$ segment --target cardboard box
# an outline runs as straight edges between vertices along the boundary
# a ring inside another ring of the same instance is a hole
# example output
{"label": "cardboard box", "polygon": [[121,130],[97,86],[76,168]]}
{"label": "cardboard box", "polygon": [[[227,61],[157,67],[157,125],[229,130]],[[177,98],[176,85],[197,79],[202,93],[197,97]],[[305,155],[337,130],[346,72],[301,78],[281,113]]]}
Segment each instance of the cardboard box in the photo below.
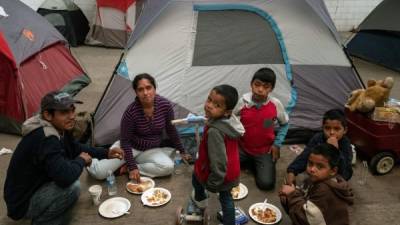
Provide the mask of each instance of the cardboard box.
{"label": "cardboard box", "polygon": [[372,120],[376,121],[380,121],[394,123],[400,123],[400,108],[396,107],[375,107],[374,111],[372,115]]}

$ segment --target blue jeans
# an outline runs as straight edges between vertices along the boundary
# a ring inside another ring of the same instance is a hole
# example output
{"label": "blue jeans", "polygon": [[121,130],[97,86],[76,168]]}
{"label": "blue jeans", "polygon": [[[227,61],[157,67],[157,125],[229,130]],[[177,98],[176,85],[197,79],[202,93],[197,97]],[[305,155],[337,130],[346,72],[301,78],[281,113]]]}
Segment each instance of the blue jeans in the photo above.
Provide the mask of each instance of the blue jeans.
{"label": "blue jeans", "polygon": [[[223,214],[223,224],[226,225],[235,225],[235,210],[234,203],[232,197],[230,189],[229,191],[220,191],[219,194],[219,199],[221,206]],[[195,200],[197,201],[201,201],[207,198],[207,194],[206,194],[204,186],[198,181],[194,174],[193,173],[192,179],[192,183],[195,193]]]}
{"label": "blue jeans", "polygon": [[27,218],[32,220],[32,225],[65,225],[69,223],[71,218],[70,216],[71,210],[78,199],[80,194],[80,186],[79,179],[72,184],[68,187],[64,188],[57,186],[54,182],[50,182],[45,184],[36,191],[31,198],[28,210],[26,216]]}

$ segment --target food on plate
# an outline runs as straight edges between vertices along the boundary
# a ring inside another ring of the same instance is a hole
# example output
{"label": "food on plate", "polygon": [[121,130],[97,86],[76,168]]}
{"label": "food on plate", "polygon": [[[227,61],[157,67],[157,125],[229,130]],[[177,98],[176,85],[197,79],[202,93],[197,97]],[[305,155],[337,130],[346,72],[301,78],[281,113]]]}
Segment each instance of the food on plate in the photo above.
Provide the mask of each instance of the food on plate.
{"label": "food on plate", "polygon": [[154,190],[153,194],[146,197],[149,204],[154,205],[160,205],[166,203],[168,198],[168,194],[165,192],[159,189],[155,189],[157,190]]}
{"label": "food on plate", "polygon": [[265,208],[261,206],[262,207],[254,207],[251,211],[252,215],[256,217],[258,221],[262,222],[263,223],[271,223],[276,222],[277,218],[276,212],[273,209],[269,208]]}
{"label": "food on plate", "polygon": [[141,193],[147,190],[152,187],[152,182],[149,180],[145,180],[147,181],[140,181],[142,182],[138,184],[130,183],[127,184],[127,188],[132,192],[137,193]]}
{"label": "food on plate", "polygon": [[232,188],[231,193],[232,197],[235,199],[237,199],[239,197],[240,191],[240,185],[237,186]]}

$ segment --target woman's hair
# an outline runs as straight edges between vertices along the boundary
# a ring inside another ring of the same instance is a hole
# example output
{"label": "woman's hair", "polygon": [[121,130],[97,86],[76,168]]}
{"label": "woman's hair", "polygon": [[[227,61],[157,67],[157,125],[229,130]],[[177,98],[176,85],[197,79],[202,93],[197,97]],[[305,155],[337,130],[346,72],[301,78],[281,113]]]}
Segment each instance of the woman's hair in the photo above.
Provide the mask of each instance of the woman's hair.
{"label": "woman's hair", "polygon": [[336,120],[340,121],[340,122],[345,129],[347,127],[347,123],[344,112],[342,110],[338,109],[331,109],[324,113],[322,123],[323,125],[326,121],[327,120]]}
{"label": "woman's hair", "polygon": [[328,160],[329,164],[332,169],[339,166],[339,162],[340,158],[339,151],[335,146],[327,143],[323,143],[323,144],[318,145],[311,150],[311,152],[312,154],[321,155]]}
{"label": "woman's hair", "polygon": [[132,86],[135,91],[136,91],[138,84],[140,80],[145,79],[149,80],[149,82],[153,85],[154,89],[156,89],[156,85],[154,77],[153,77],[150,75],[146,73],[144,73],[136,75],[132,82]]}
{"label": "woman's hair", "polygon": [[254,74],[252,79],[251,82],[252,84],[255,79],[259,80],[262,81],[262,82],[271,84],[273,89],[275,87],[276,79],[276,75],[273,70],[272,70],[269,68],[261,68]]}
{"label": "woman's hair", "polygon": [[222,84],[224,85],[219,85],[214,87],[212,90],[213,90],[218,94],[224,97],[225,101],[226,109],[228,110],[232,110],[235,106],[237,104],[238,98],[238,93],[236,89],[236,88],[226,84]]}

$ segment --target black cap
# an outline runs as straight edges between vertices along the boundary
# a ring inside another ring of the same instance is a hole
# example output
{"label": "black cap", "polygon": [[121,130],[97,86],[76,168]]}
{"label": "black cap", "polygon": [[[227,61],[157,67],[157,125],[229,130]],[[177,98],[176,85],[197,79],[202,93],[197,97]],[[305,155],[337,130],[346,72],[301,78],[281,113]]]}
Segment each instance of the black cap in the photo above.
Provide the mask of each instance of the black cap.
{"label": "black cap", "polygon": [[54,91],[45,95],[41,100],[41,112],[51,109],[56,110],[69,110],[73,104],[77,104],[75,103],[81,104],[84,102],[77,100],[73,100],[72,96],[65,92],[58,91]]}

